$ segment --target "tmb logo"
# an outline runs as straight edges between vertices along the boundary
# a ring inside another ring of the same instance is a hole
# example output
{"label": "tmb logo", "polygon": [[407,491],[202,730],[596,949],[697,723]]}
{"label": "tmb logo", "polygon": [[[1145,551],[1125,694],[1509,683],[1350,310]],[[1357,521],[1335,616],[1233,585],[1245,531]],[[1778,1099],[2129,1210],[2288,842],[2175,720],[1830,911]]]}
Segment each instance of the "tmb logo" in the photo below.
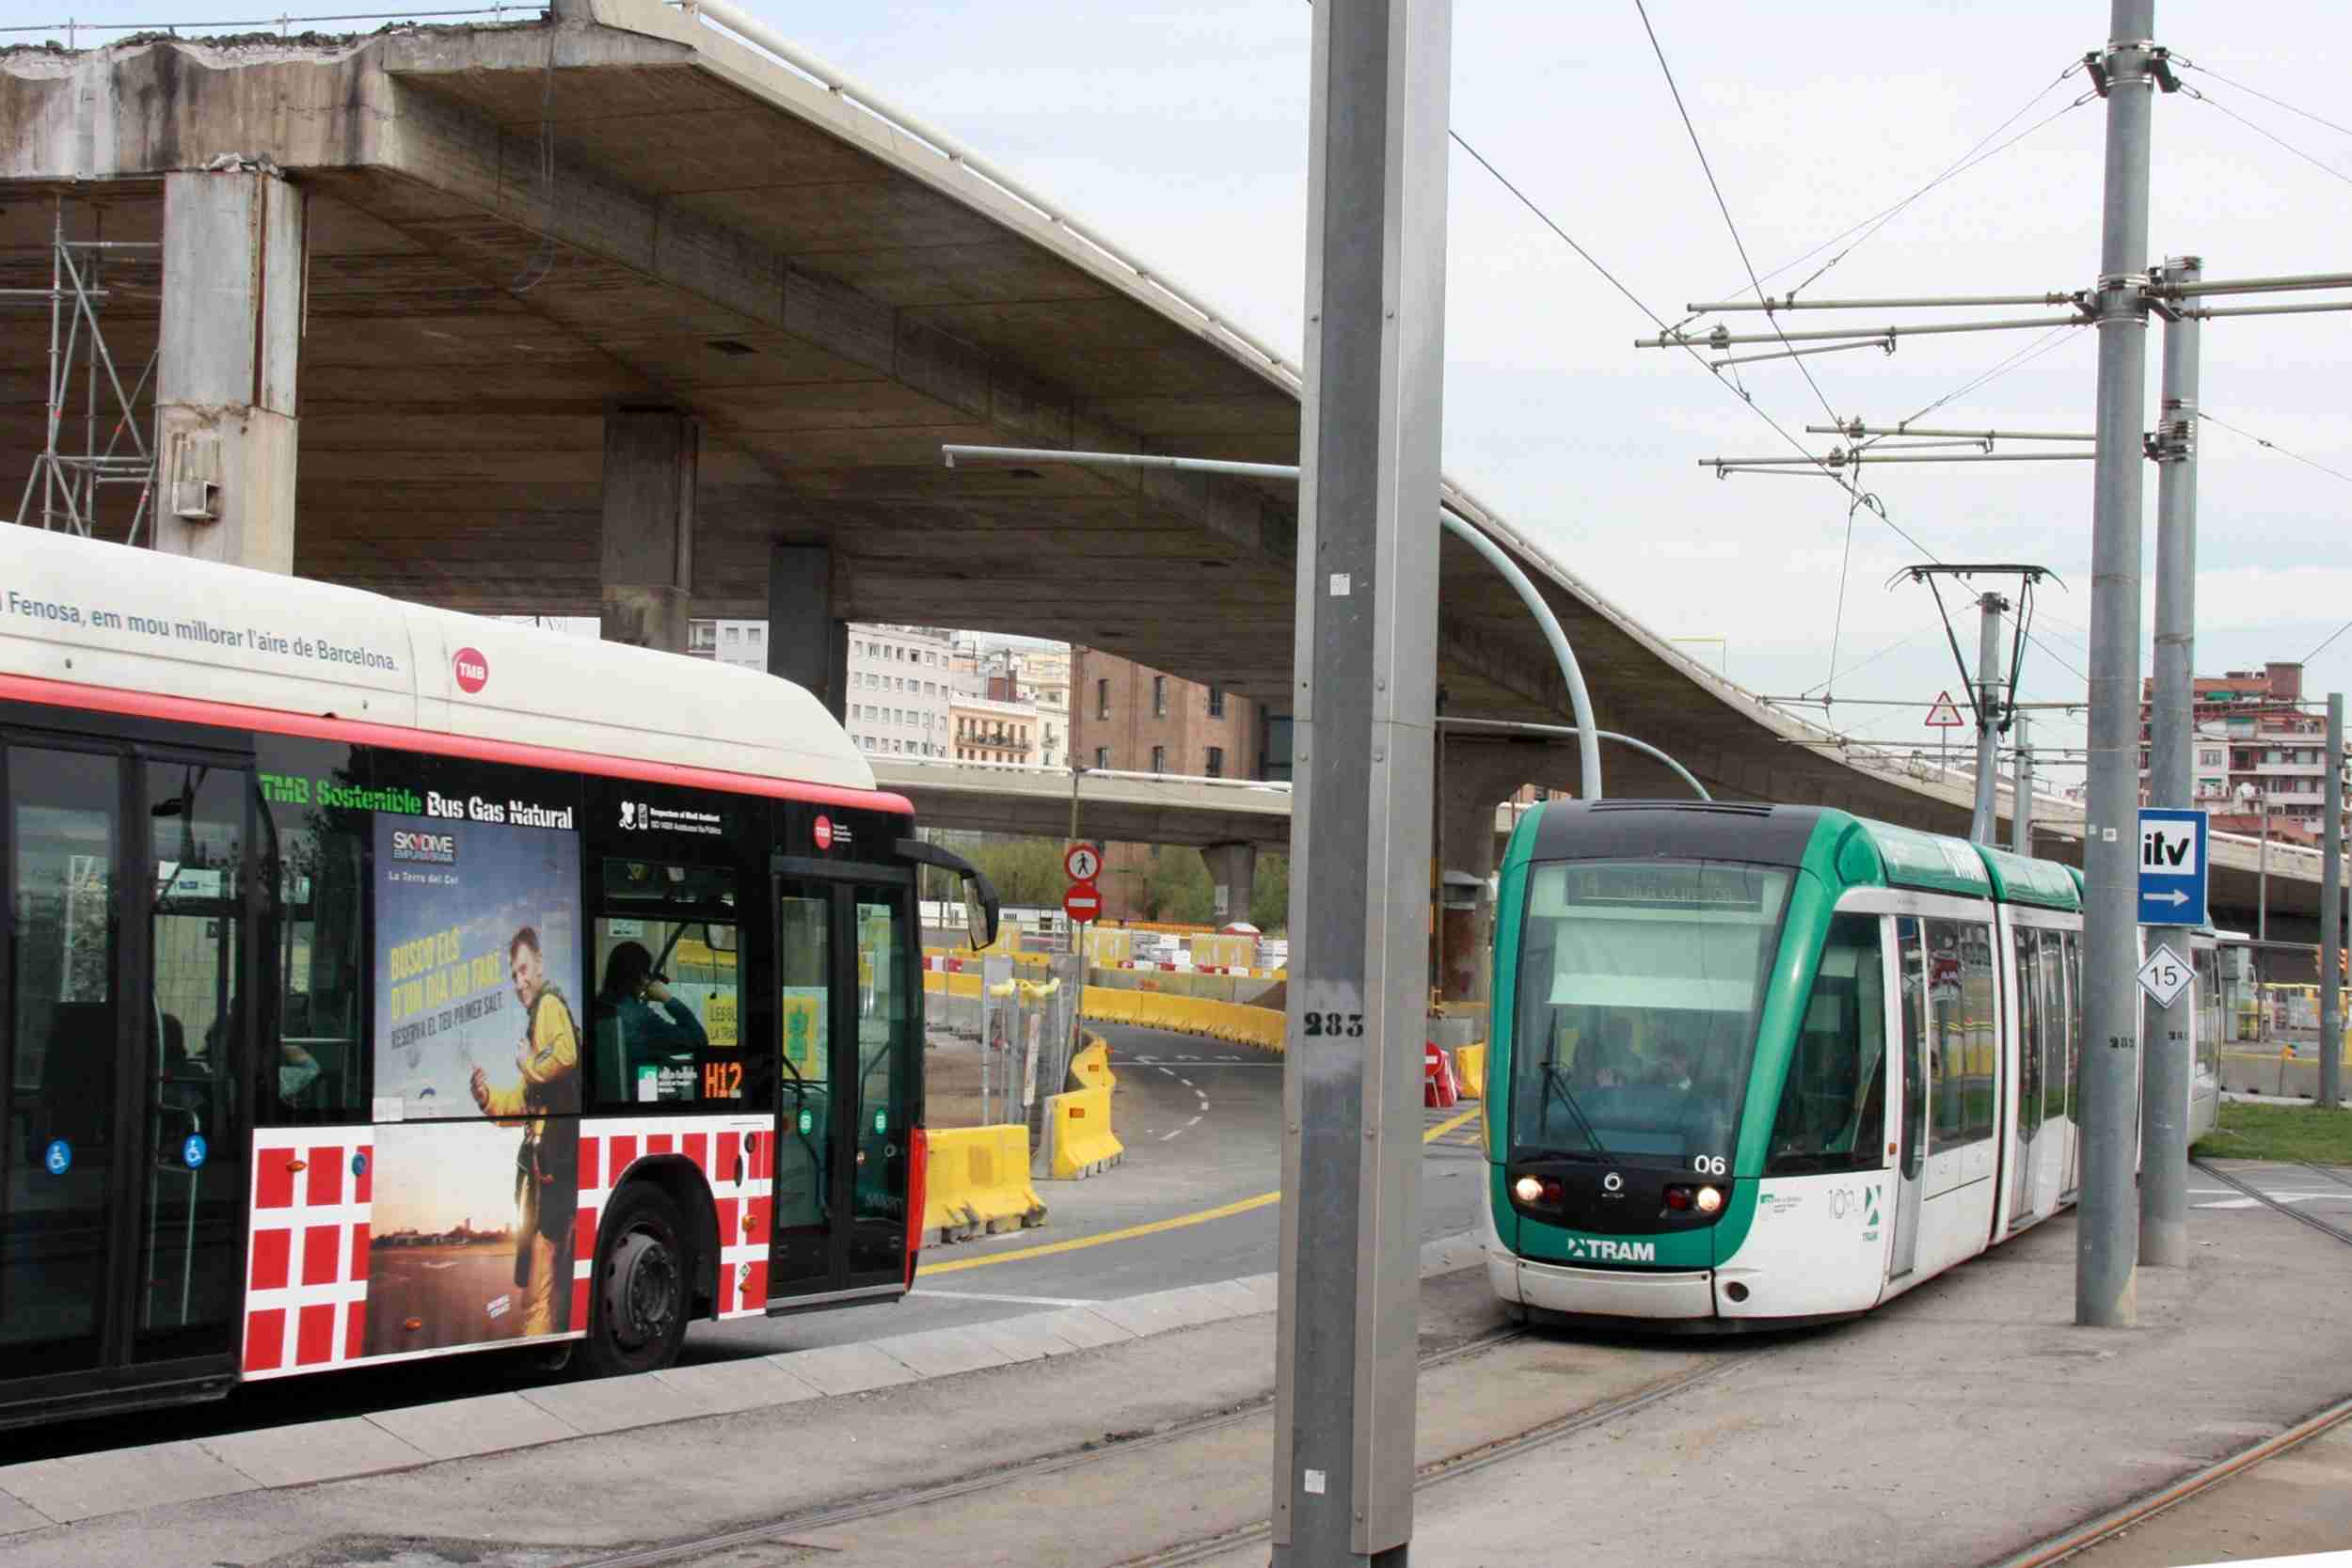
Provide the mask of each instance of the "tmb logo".
{"label": "tmb logo", "polygon": [[454,864],[456,858],[456,837],[453,833],[421,832],[410,830],[396,830],[392,834],[392,853],[394,860],[446,864]]}
{"label": "tmb logo", "polygon": [[454,678],[461,690],[468,694],[479,693],[486,685],[489,673],[486,659],[475,647],[468,646],[457,650],[453,658]]}

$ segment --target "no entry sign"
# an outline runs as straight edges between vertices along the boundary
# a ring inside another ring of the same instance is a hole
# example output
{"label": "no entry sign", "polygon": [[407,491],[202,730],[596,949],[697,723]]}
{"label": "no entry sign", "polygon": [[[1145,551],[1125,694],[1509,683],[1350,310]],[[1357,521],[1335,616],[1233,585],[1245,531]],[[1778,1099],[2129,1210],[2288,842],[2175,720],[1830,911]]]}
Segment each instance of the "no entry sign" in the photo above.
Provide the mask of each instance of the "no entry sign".
{"label": "no entry sign", "polygon": [[1074,883],[1066,891],[1062,908],[1069,919],[1074,923],[1087,923],[1096,921],[1100,916],[1102,902],[1098,890],[1091,882],[1083,881]]}

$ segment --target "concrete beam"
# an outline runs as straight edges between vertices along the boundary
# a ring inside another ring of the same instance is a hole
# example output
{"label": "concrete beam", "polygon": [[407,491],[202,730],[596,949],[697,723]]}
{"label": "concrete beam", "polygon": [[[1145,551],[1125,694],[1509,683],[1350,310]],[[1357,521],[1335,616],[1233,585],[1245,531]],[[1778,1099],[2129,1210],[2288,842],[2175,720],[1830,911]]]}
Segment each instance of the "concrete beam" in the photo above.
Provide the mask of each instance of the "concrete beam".
{"label": "concrete beam", "polygon": [[845,719],[847,703],[848,619],[834,610],[839,586],[837,563],[833,550],[824,545],[775,546],[771,552],[768,590],[768,673],[797,683],[817,695],[837,722]]}
{"label": "concrete beam", "polygon": [[156,396],[158,493],[153,499],[155,546],[165,551],[291,575],[294,558],[297,359],[304,315],[305,202],[302,193],[273,173],[243,169],[169,174],[165,181],[161,316]]}
{"label": "concrete beam", "polygon": [[600,560],[600,609],[603,639],[680,654],[687,652],[692,598],[696,495],[700,441],[697,421],[675,408],[622,406],[611,410],[606,418]]}

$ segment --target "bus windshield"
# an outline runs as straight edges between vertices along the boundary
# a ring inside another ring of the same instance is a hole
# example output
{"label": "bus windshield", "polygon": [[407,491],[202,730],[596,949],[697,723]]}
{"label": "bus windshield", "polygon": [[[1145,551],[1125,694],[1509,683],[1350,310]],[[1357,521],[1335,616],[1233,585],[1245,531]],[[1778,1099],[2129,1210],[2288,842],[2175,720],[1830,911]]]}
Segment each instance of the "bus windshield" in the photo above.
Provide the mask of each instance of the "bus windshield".
{"label": "bus windshield", "polygon": [[1536,1154],[1730,1159],[1762,1001],[1791,877],[1787,869],[1722,862],[1655,860],[1551,863],[1534,866],[1519,954],[1510,1124],[1515,1157]]}

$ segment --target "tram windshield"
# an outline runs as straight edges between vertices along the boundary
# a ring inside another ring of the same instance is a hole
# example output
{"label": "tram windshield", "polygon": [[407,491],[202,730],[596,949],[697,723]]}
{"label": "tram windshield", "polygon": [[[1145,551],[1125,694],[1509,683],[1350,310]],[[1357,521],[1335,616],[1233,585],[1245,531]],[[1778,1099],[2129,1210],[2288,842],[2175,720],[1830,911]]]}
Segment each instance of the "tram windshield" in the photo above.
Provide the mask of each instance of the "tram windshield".
{"label": "tram windshield", "polygon": [[1719,861],[1656,861],[1542,863],[1534,867],[1519,952],[1511,1120],[1514,1153],[1729,1158],[1791,873],[1786,869]]}

